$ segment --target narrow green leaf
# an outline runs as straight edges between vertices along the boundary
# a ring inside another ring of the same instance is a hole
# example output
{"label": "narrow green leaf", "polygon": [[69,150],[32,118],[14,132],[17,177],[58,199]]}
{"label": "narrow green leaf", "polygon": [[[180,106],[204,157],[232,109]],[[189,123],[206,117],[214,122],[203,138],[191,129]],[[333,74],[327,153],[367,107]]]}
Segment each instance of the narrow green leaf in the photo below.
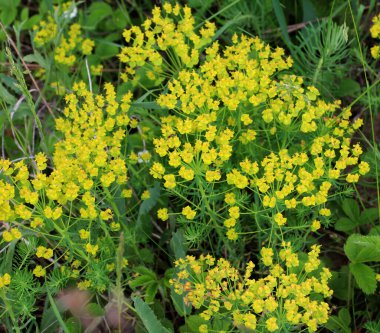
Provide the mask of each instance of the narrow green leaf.
{"label": "narrow green leaf", "polygon": [[185,241],[184,239],[182,230],[177,230],[173,235],[172,239],[170,241],[170,245],[174,253],[176,259],[184,258],[186,254]]}
{"label": "narrow green leaf", "polygon": [[166,333],[170,332],[169,330],[165,328],[157,318],[153,311],[152,310],[141,298],[137,297],[133,297],[132,299],[134,303],[135,309],[138,315],[142,321],[145,327],[149,333]]}
{"label": "narrow green leaf", "polygon": [[289,37],[287,24],[283,10],[279,0],[272,0],[273,8],[278,22],[284,39],[287,44],[290,45],[292,44]]}
{"label": "narrow green leaf", "polygon": [[62,318],[58,308],[50,292],[47,292],[47,293],[51,306],[56,318],[59,323],[61,327],[60,328],[66,333],[70,333],[70,331],[67,327],[65,323]]}

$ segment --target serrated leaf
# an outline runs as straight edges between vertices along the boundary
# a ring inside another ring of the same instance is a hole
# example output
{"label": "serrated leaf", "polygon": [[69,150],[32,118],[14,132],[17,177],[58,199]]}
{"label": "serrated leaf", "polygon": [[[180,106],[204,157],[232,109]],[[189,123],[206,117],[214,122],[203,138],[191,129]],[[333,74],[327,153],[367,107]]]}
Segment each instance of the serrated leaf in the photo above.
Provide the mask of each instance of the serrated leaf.
{"label": "serrated leaf", "polygon": [[351,263],[349,266],[350,270],[354,277],[360,289],[366,294],[373,294],[376,290],[377,285],[376,274],[374,270],[372,268],[365,264],[359,263]]}
{"label": "serrated leaf", "polygon": [[342,204],[342,208],[344,212],[351,220],[355,221],[359,219],[360,217],[360,210],[356,200],[349,198],[345,198]]}
{"label": "serrated leaf", "polygon": [[159,286],[157,282],[149,284],[145,291],[145,299],[147,303],[151,303],[153,302],[156,295],[158,291],[158,288]]}
{"label": "serrated leaf", "polygon": [[356,223],[349,218],[345,217],[343,217],[338,220],[335,225],[335,229],[338,231],[342,231],[346,232],[351,230],[355,228],[356,227]]}
{"label": "serrated leaf", "polygon": [[142,321],[145,327],[149,333],[166,333],[171,332],[163,326],[159,320],[157,318],[153,311],[141,298],[137,297],[133,297],[132,300],[133,300],[136,312]]}
{"label": "serrated leaf", "polygon": [[374,261],[380,261],[380,236],[365,236],[357,234],[353,234],[348,238],[346,243],[344,247],[344,251],[351,262],[356,263],[360,263]]}

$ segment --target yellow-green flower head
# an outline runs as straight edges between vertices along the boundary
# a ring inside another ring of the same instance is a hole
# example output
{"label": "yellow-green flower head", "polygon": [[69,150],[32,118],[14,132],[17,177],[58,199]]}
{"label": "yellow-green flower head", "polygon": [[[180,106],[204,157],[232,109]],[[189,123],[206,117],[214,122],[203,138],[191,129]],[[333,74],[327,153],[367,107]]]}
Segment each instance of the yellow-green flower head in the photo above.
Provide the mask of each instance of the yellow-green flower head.
{"label": "yellow-green flower head", "polygon": [[[329,313],[329,306],[323,299],[331,296],[332,292],[329,288],[327,283],[331,275],[328,269],[320,267],[319,257],[320,247],[314,246],[308,255],[308,261],[301,265],[297,254],[293,253],[290,244],[285,243],[275,258],[273,248],[262,248],[261,252],[263,264],[269,268],[269,272],[264,270],[255,278],[251,278],[255,266],[251,261],[247,264],[245,272],[241,275],[226,259],[215,259],[208,255],[202,255],[197,259],[191,256],[176,261],[175,265],[178,272],[176,277],[170,281],[174,288],[175,292],[183,297],[185,302],[200,310],[199,315],[207,321],[222,319],[231,321],[232,326],[254,330],[259,326],[265,326],[268,331],[274,332],[282,325],[299,329],[302,325],[307,328],[309,332],[317,332],[318,326],[327,322]],[[316,269],[318,274],[312,274]],[[301,266],[301,270],[297,267]]]}

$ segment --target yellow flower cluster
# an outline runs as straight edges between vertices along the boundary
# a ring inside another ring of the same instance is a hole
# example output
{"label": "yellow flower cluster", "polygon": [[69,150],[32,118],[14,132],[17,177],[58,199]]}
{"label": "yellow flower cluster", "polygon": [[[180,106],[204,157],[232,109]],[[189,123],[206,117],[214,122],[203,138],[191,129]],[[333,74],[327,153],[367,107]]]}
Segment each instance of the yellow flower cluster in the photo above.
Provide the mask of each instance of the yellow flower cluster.
{"label": "yellow flower cluster", "polygon": [[[102,238],[102,232],[111,240],[109,233],[120,230],[120,224],[113,221],[113,211],[104,205],[109,205],[108,198],[110,191],[126,186],[128,180],[126,162],[121,149],[127,134],[130,119],[127,113],[130,107],[131,93],[124,94],[120,103],[116,101],[116,93],[112,84],[105,84],[105,95],[95,95],[87,90],[85,83],[81,82],[73,86],[73,93],[66,96],[66,106],[63,111],[65,117],[56,118],[56,128],[64,137],[56,143],[51,163],[42,152],[35,155],[32,165],[36,167],[32,173],[24,160],[14,163],[6,159],[0,159],[0,175],[4,178],[0,180],[0,220],[4,221],[6,228],[2,233],[3,239],[7,242],[20,239],[22,235],[20,231],[24,228],[37,234],[43,232],[48,233],[54,230],[62,237],[62,245],[66,242],[71,242],[71,237],[82,244],[82,249],[76,254],[82,261],[90,261],[99,254]],[[66,251],[63,245],[53,249],[41,245],[36,248],[36,258],[51,260],[56,252],[58,257]],[[34,270],[34,276],[41,277],[46,274],[46,269],[41,265],[37,265]],[[90,233],[91,225],[99,230],[94,234]],[[76,229],[77,222],[81,223],[82,229]],[[114,254],[108,251],[109,258],[114,258]],[[102,227],[97,226],[92,221],[97,221]]]}
{"label": "yellow flower cluster", "polygon": [[[227,260],[222,258],[217,260],[209,255],[201,255],[198,260],[192,256],[177,260],[175,264],[177,271],[176,277],[170,281],[176,293],[183,295],[185,302],[200,310],[200,315],[204,320],[209,321],[228,318],[233,326],[237,328],[254,330],[265,327],[270,333],[276,331],[280,328],[284,331],[290,331],[296,327],[300,330],[300,325],[305,325],[310,333],[317,331],[318,325],[326,323],[328,319],[329,305],[322,300],[333,295],[327,283],[332,273],[326,268],[322,268],[318,258],[320,250],[318,246],[313,246],[307,257],[306,262],[302,262],[298,254],[293,252],[289,243],[285,244],[278,253],[278,258],[274,258],[274,252],[272,248],[261,248],[261,261],[265,268],[265,274],[254,272],[255,265],[252,261],[247,264],[243,275]],[[207,333],[207,325],[201,329]],[[263,277],[252,277],[258,275]]]}
{"label": "yellow flower cluster", "polygon": [[[380,15],[376,15],[378,16],[374,16],[372,20],[373,24],[371,28],[370,29],[371,37],[376,39],[380,38]],[[371,48],[371,54],[374,59],[379,59],[380,57],[380,46],[378,45],[376,45]]]}
{"label": "yellow flower cluster", "polygon": [[[58,30],[58,26],[53,16],[49,14],[46,20],[41,21],[39,24],[34,26],[33,29],[35,32],[34,41],[39,48],[52,42],[57,38],[54,52],[54,58],[57,63],[67,66],[73,66],[76,60],[82,55],[90,55],[95,45],[94,41],[83,36],[80,24],[76,23],[69,25],[67,30],[60,32]],[[56,15],[60,16],[64,16],[67,9],[71,6],[71,2],[63,4],[61,7],[56,8]],[[98,66],[93,66],[92,70],[96,75],[100,75],[98,71],[102,69]]]}
{"label": "yellow flower cluster", "polygon": [[[320,215],[327,217],[330,213],[325,206],[329,198],[329,191],[338,181],[344,179],[350,183],[356,183],[369,169],[368,163],[358,161],[362,151],[359,143],[352,147],[350,143],[352,135],[362,124],[361,118],[350,124],[351,110],[339,110],[340,102],[328,103],[319,98],[319,91],[314,86],[304,86],[302,77],[286,74],[292,65],[292,59],[284,56],[284,50],[280,48],[272,49],[259,39],[234,35],[231,46],[221,48],[217,41],[205,48],[204,57],[197,53],[196,59],[179,56],[185,66],[168,84],[168,91],[158,96],[157,103],[168,111],[161,119],[161,137],[152,139],[158,158],[149,171],[155,179],[162,179],[166,188],[174,194],[188,197],[195,191],[213,200],[222,197],[219,193],[233,192],[243,194],[247,192],[257,195],[269,221],[273,221],[280,227],[287,223],[287,211],[301,206],[316,212],[321,211]],[[146,54],[149,49],[155,56],[157,44],[161,45],[148,23],[153,38],[144,44],[146,36],[136,27],[124,33],[128,42],[135,35],[133,47],[125,48],[120,56],[122,60],[131,62],[133,67],[152,62]],[[162,49],[178,50],[170,43],[179,42],[188,44],[186,50],[195,48],[179,20],[176,26],[172,19],[159,17],[160,10],[154,9],[153,22],[167,22],[156,30],[162,34],[163,25],[172,31],[172,35]],[[236,241],[239,227],[228,220],[229,229],[227,235],[229,239]],[[214,219],[225,220],[231,216],[213,214]],[[199,196],[193,196],[194,207],[198,206]],[[131,61],[130,53],[141,57]],[[241,210],[245,215],[256,212]],[[144,51],[136,51],[143,46]],[[193,30],[192,36],[198,36]]]}
{"label": "yellow flower cluster", "polygon": [[78,56],[78,54],[87,55],[91,54],[94,46],[95,45],[94,41],[88,38],[83,38],[80,25],[76,23],[70,26],[66,37],[62,36],[60,40],[59,44],[56,48],[54,57],[57,62],[64,65],[68,66],[72,66],[75,62]]}
{"label": "yellow flower cluster", "polygon": [[47,20],[44,20],[40,21],[38,25],[33,26],[33,30],[36,32],[34,37],[34,41],[38,47],[40,47],[53,41],[55,38],[57,34],[57,25],[53,17],[48,15]]}
{"label": "yellow flower cluster", "polygon": [[[158,7],[153,8],[152,18],[145,20],[141,27],[134,26],[124,31],[123,36],[128,45],[124,47],[119,55],[120,61],[127,64],[125,71],[121,77],[125,80],[134,75],[137,67],[146,66],[149,71],[147,76],[154,81],[158,77],[156,76],[168,71],[173,72],[175,67],[180,67],[185,66],[190,68],[198,64],[200,52],[204,46],[211,42],[211,39],[215,33],[215,25],[211,22],[207,21],[202,28],[196,31],[194,18],[189,7],[182,7],[178,4],[173,6],[169,3],[165,3],[162,10]],[[166,53],[172,63],[168,63],[165,56],[161,53]]]}

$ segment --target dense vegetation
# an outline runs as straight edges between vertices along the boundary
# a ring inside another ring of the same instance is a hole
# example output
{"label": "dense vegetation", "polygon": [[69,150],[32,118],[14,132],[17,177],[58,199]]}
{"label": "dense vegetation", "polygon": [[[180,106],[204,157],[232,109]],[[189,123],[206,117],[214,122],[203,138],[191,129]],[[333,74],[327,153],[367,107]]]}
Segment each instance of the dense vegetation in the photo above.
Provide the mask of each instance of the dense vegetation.
{"label": "dense vegetation", "polygon": [[36,1],[0,0],[0,106],[1,141],[0,182],[0,326],[6,332],[380,332],[378,285],[380,278],[380,239],[379,110],[380,8],[376,2],[293,0],[282,1],[220,0],[153,3],[149,1]]}

